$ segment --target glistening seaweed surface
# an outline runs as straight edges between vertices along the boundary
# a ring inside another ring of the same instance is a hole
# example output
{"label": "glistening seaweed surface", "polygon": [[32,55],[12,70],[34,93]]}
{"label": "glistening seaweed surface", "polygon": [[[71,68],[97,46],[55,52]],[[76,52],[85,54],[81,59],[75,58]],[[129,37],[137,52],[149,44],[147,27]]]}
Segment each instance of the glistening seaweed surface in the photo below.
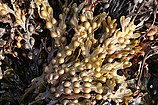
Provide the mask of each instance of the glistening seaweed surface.
{"label": "glistening seaweed surface", "polygon": [[0,103],[3,105],[55,105],[142,105],[140,104],[151,105],[157,103],[157,71],[156,67],[157,61],[157,41],[158,27],[157,12],[158,4],[156,0],[128,0],[130,1],[122,0],[43,0],[12,0],[8,1],[2,0],[0,3],[0,79],[1,83],[0,92]]}

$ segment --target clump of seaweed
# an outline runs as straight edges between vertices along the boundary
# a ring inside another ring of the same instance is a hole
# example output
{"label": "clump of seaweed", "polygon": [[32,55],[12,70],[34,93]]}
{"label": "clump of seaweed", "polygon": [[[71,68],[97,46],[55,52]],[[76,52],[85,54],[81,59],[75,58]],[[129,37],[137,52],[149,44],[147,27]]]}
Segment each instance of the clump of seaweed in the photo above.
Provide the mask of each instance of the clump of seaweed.
{"label": "clump of seaweed", "polygon": [[[157,102],[155,90],[157,92],[155,83],[156,79],[155,75],[151,70],[151,62],[156,62],[155,58],[157,55],[157,35],[158,31],[156,18],[157,14],[157,0],[146,1],[138,0],[133,1],[119,0],[73,0],[60,0],[56,1],[40,0],[32,0],[28,1],[22,0],[16,1],[12,0],[8,2],[4,0],[0,5],[0,22],[3,24],[0,27],[0,38],[1,42],[0,51],[0,80],[2,81],[0,95],[1,95],[0,102],[5,105],[5,103],[10,104],[27,104],[31,105],[35,104],[62,105],[83,105],[108,104],[127,105],[152,104]],[[148,12],[146,8],[149,8]]]}

